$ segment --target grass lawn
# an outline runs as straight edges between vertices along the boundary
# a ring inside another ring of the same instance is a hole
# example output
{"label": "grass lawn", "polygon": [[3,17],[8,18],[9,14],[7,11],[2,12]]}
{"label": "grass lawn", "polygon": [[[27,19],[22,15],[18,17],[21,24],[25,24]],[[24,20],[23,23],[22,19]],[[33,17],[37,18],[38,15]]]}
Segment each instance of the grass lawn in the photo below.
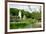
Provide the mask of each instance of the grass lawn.
{"label": "grass lawn", "polygon": [[[22,20],[18,22],[10,22],[10,29],[17,29],[28,28],[33,28],[34,26],[34,29],[36,25],[37,26],[35,23],[38,21],[36,19],[32,19],[30,18],[28,19]],[[39,26],[39,25],[38,24],[38,26]],[[36,26],[36,28],[37,28],[37,27]]]}

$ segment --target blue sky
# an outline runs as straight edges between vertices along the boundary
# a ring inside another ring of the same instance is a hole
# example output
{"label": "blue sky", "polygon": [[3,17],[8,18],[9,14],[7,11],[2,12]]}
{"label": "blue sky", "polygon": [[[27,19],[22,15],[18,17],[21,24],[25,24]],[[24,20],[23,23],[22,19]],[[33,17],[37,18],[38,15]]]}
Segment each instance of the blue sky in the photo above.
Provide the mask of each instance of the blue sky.
{"label": "blue sky", "polygon": [[[12,8],[23,9],[26,11],[33,12],[33,11],[37,10],[35,11],[40,11],[39,8],[40,10],[40,6],[36,5],[38,6],[34,5],[30,5],[30,7],[31,8],[29,9],[28,5],[24,5],[14,4],[10,4],[9,7]],[[30,10],[30,9],[32,9],[32,11]]]}

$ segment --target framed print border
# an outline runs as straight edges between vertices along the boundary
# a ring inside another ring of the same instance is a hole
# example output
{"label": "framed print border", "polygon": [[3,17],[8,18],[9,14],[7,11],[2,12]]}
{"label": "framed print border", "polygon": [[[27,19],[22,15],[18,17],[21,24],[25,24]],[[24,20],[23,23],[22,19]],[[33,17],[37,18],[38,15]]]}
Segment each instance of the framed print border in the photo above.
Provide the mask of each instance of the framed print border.
{"label": "framed print border", "polygon": [[[11,1],[5,0],[5,34],[10,33],[20,33],[31,32],[38,32],[45,31],[45,3],[43,2],[34,2],[22,1]],[[12,32],[7,32],[7,3],[9,2],[13,2],[24,3],[28,3],[39,4],[43,4],[43,30],[39,30],[31,31],[24,31]]]}

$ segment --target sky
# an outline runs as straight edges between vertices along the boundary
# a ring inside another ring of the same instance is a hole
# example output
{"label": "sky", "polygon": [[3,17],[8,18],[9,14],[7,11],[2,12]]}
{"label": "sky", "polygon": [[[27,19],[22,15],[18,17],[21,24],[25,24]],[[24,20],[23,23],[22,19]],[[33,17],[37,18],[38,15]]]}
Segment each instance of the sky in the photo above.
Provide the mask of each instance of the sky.
{"label": "sky", "polygon": [[[9,7],[12,8],[23,9],[26,11],[29,11],[30,13],[36,10],[36,11],[40,11],[39,8],[40,10],[40,6],[36,5],[31,5],[27,6],[29,5],[24,5],[14,4],[10,4]],[[31,10],[32,10],[32,11],[31,12]]]}

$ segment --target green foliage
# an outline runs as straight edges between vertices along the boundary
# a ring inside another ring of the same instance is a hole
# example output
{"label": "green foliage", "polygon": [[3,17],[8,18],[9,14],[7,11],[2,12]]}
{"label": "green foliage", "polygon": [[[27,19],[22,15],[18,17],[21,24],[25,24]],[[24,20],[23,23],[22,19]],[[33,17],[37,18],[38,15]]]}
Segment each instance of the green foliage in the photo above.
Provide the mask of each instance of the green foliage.
{"label": "green foliage", "polygon": [[39,12],[32,12],[32,16],[30,16],[34,19],[41,20],[41,13]]}
{"label": "green foliage", "polygon": [[[18,28],[24,28],[27,27],[27,26],[30,27],[31,26],[32,27],[32,25],[34,26],[35,23],[37,23],[39,21],[40,22],[41,21],[41,12],[38,12],[38,11],[37,12],[34,11],[34,12],[31,13],[27,11],[24,11],[23,9],[21,10],[21,17],[22,17],[22,19],[21,20],[18,19],[21,18],[18,15],[20,9],[16,9],[16,8],[10,8],[10,22],[16,22],[12,24],[12,23],[10,23],[10,29],[18,29]],[[26,16],[26,19],[25,20],[23,20],[23,17],[24,15]],[[31,25],[31,24],[33,24]],[[19,23],[20,22],[20,23]]]}
{"label": "green foliage", "polygon": [[[26,18],[38,19],[36,20],[41,21],[41,12],[36,11],[38,12],[35,11],[31,13],[27,11],[24,11],[22,8],[21,13],[22,19],[25,14]],[[18,14],[20,9],[14,8],[10,8],[10,15],[14,16],[18,16]]]}
{"label": "green foliage", "polygon": [[17,29],[21,28],[32,27],[32,25],[31,24],[37,23],[35,22],[38,20],[34,19],[29,18],[31,19],[22,20],[18,22],[12,23],[10,23],[10,29]]}
{"label": "green foliage", "polygon": [[27,18],[31,18],[31,13],[27,11],[25,15],[26,15]]}
{"label": "green foliage", "polygon": [[[14,16],[18,16],[19,9],[14,8],[10,8],[10,15]],[[31,17],[31,13],[30,13],[27,11],[21,10],[21,15],[23,19],[23,15],[26,15],[27,18],[30,18]]]}
{"label": "green foliage", "polygon": [[15,16],[16,15],[17,17],[18,13],[19,10],[15,8],[10,8],[10,15]]}
{"label": "green foliage", "polygon": [[10,24],[10,29],[15,29],[27,27],[25,26],[28,24],[24,23],[13,23],[15,24]]}

